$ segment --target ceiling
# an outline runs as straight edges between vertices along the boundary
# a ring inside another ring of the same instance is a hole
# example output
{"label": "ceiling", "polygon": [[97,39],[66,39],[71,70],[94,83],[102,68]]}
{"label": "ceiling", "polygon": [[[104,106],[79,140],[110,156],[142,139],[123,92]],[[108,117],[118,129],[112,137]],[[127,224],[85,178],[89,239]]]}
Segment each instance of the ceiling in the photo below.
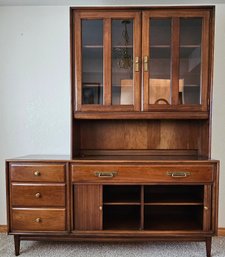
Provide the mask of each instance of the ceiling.
{"label": "ceiling", "polygon": [[129,5],[130,6],[140,6],[147,5],[145,6],[152,5],[206,5],[221,4],[225,4],[225,0],[170,0],[142,0],[138,2],[137,0],[128,0],[130,1],[124,0],[88,0],[88,1],[84,3],[84,0],[0,0],[0,6],[49,6],[53,5],[58,6],[62,5],[63,6],[109,6],[113,5],[113,6],[117,5],[117,6],[121,5],[121,1],[123,6]]}

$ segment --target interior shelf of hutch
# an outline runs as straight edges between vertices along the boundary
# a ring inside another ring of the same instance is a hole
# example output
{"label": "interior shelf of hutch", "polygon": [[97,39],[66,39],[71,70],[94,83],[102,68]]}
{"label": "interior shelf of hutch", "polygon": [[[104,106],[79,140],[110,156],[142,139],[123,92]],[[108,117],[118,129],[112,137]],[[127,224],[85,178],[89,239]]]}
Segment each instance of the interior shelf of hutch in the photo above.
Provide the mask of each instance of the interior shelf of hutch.
{"label": "interior shelf of hutch", "polygon": [[169,160],[185,160],[204,159],[208,154],[208,136],[209,132],[207,120],[174,120],[170,119],[164,120],[147,120],[125,119],[111,120],[105,119],[101,120],[85,119],[76,119],[73,128],[74,129],[73,148],[73,159],[94,159],[105,160],[109,159],[148,160],[158,160],[156,159]]}

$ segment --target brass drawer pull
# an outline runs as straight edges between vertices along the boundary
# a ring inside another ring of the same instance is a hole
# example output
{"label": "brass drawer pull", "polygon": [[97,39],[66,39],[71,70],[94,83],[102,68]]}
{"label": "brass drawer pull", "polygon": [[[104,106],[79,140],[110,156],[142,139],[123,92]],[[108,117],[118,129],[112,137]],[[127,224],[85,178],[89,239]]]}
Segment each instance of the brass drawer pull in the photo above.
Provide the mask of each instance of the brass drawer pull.
{"label": "brass drawer pull", "polygon": [[119,173],[115,172],[95,172],[95,176],[99,177],[100,178],[112,178],[114,177]]}
{"label": "brass drawer pull", "polygon": [[41,194],[39,192],[35,194],[36,199],[37,198],[40,198],[41,196]]}
{"label": "brass drawer pull", "polygon": [[189,172],[167,172],[167,175],[175,178],[184,178],[189,176],[192,174]]}
{"label": "brass drawer pull", "polygon": [[41,223],[42,222],[41,218],[36,218],[35,221],[37,223]]}
{"label": "brass drawer pull", "polygon": [[36,176],[40,176],[41,175],[40,171],[35,171],[34,174]]}

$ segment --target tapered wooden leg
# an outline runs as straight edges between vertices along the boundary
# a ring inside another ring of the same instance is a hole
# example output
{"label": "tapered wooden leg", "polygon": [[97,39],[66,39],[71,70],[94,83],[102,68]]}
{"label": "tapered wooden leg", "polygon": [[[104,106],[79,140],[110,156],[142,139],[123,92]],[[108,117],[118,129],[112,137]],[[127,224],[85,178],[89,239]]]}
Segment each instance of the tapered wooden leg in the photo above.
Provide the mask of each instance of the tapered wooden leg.
{"label": "tapered wooden leg", "polygon": [[20,255],[20,236],[18,235],[14,235],[14,240],[15,250],[15,254],[16,256]]}
{"label": "tapered wooden leg", "polygon": [[206,238],[206,249],[207,257],[211,257],[211,251],[212,239],[213,238],[210,237]]}

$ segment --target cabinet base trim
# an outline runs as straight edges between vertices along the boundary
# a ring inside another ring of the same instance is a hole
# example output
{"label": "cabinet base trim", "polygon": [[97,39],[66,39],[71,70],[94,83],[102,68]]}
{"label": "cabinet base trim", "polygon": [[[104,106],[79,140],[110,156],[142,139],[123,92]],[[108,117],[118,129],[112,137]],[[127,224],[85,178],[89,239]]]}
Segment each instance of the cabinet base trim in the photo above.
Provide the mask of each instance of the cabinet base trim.
{"label": "cabinet base trim", "polygon": [[218,231],[218,236],[225,236],[225,228],[219,228]]}
{"label": "cabinet base trim", "polygon": [[6,233],[7,231],[7,225],[0,225],[0,233]]}

